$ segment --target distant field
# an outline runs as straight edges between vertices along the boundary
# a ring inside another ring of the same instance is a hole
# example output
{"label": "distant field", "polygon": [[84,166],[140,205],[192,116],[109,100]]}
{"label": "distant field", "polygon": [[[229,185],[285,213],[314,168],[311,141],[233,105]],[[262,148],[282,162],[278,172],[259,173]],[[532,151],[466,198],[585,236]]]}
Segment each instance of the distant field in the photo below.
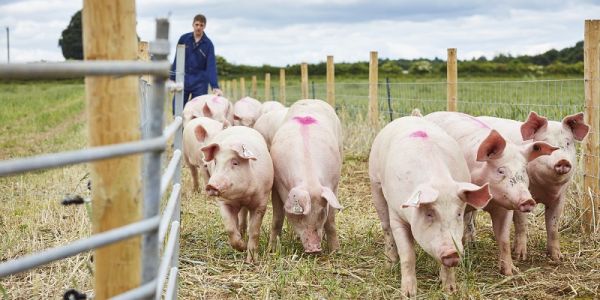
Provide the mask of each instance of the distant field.
{"label": "distant field", "polygon": [[[183,169],[180,299],[214,299],[231,298],[254,299],[400,299],[400,266],[386,267],[383,252],[383,238],[378,219],[371,203],[367,172],[367,156],[375,131],[365,124],[368,87],[366,80],[338,82],[336,87],[338,112],[344,123],[345,160],[338,196],[345,209],[338,214],[337,223],[341,244],[339,253],[307,257],[302,254],[302,247],[285,225],[280,248],[274,253],[265,253],[271,219],[270,207],[262,225],[259,263],[255,266],[243,264],[244,255],[229,248],[215,201],[191,192],[189,170]],[[482,213],[478,217],[478,239],[473,248],[468,248],[457,273],[458,293],[449,297],[441,291],[436,263],[419,249],[417,256],[417,274],[420,297],[426,299],[454,298],[459,299],[508,299],[600,298],[600,237],[584,237],[580,230],[582,212],[578,204],[583,191],[579,179],[571,187],[561,226],[561,246],[565,259],[560,264],[551,264],[545,255],[545,237],[542,207],[538,207],[530,219],[529,259],[515,264],[521,272],[511,277],[501,276],[497,269],[496,248],[488,216]],[[88,168],[84,165],[41,171],[0,179],[0,261],[7,260],[90,235],[90,222],[85,207],[63,207],[59,203],[66,194],[90,195],[86,187]],[[0,160],[86,147],[85,100],[83,82],[0,83]],[[583,80],[523,82],[490,82],[474,79],[461,84],[459,90],[459,109],[475,114],[492,114],[523,119],[531,108],[556,120],[583,109]],[[0,280],[0,292],[4,299],[58,299],[68,289],[74,288],[89,294],[92,290],[93,266],[87,253],[28,272]],[[417,106],[425,113],[445,109],[445,84],[442,80],[431,83],[402,83],[392,80],[391,91],[393,118],[404,115]],[[380,84],[379,89],[382,125],[388,120],[386,84]],[[300,89],[289,82],[288,99],[300,98]],[[325,99],[325,85],[315,82],[315,97]]]}

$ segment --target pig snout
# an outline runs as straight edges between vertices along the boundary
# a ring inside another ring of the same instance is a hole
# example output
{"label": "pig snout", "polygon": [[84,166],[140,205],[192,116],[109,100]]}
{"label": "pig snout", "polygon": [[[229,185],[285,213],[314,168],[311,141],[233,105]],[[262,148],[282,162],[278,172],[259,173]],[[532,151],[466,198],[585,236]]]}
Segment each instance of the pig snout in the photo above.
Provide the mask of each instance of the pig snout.
{"label": "pig snout", "polygon": [[321,241],[319,236],[317,232],[308,230],[302,234],[303,249],[304,248],[306,254],[317,254],[321,253],[322,250],[320,244]]}
{"label": "pig snout", "polygon": [[533,199],[527,199],[521,202],[520,202],[518,207],[519,211],[524,212],[529,212],[533,211],[534,207],[535,207],[536,203]]}
{"label": "pig snout", "polygon": [[220,189],[215,185],[208,183],[205,188],[206,191],[209,196],[219,196],[220,192]]}
{"label": "pig snout", "polygon": [[456,250],[452,249],[453,250],[448,250],[443,253],[441,257],[441,261],[444,266],[449,267],[454,267],[458,265],[460,259],[458,254]]}
{"label": "pig snout", "polygon": [[562,159],[554,165],[554,169],[557,174],[559,175],[563,175],[569,173],[572,167],[569,161],[565,159]]}
{"label": "pig snout", "polygon": [[315,245],[309,245],[306,247],[305,248],[305,253],[310,254],[319,254],[323,251],[322,250],[319,244]]}

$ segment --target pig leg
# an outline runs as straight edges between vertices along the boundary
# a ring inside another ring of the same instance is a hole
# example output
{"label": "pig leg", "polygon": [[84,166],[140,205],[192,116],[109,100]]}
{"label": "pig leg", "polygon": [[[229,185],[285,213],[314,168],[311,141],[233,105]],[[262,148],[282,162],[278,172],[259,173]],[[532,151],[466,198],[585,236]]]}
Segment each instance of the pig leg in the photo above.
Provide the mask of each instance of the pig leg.
{"label": "pig leg", "polygon": [[191,175],[192,179],[193,191],[195,192],[200,190],[199,187],[198,173],[198,169],[194,165],[190,163],[187,157],[184,159],[185,163],[190,170]]}
{"label": "pig leg", "polygon": [[257,252],[259,241],[260,229],[264,215],[266,211],[266,200],[269,196],[265,194],[265,199],[261,202],[265,204],[253,209],[249,211],[249,217],[248,240],[248,254],[246,260],[247,263],[252,263],[257,261],[258,255],[258,250]]}
{"label": "pig leg", "polygon": [[464,221],[464,230],[463,239],[462,241],[465,246],[470,244],[474,242],[475,240],[476,229],[475,228],[475,220],[477,212],[476,210],[473,210],[469,211],[465,211],[463,219]]}
{"label": "pig leg", "polygon": [[443,287],[446,292],[451,293],[455,292],[457,290],[455,276],[455,268],[453,267],[447,267],[443,265],[442,265],[440,269],[440,277],[442,284]]}
{"label": "pig leg", "polygon": [[284,221],[285,215],[284,207],[278,192],[276,188],[274,187],[271,194],[272,204],[273,209],[272,224],[269,242],[269,247],[271,251],[275,251],[277,244],[277,238],[281,233]]}
{"label": "pig leg", "polygon": [[236,207],[219,202],[220,204],[220,210],[224,225],[229,238],[230,245],[235,249],[239,251],[245,251],[247,247],[241,236],[239,232],[238,222],[238,218],[237,216],[239,212],[239,207]]}
{"label": "pig leg", "polygon": [[553,261],[557,262],[562,258],[562,254],[560,250],[559,235],[559,220],[563,210],[564,206],[564,196],[561,195],[557,202],[548,203],[545,208],[545,221],[547,233],[547,250],[548,254]]}
{"label": "pig leg", "polygon": [[248,227],[247,218],[248,220],[248,208],[244,207],[241,207],[239,212],[238,215],[238,221],[240,234],[243,238],[246,234],[246,231]]}
{"label": "pig leg", "polygon": [[510,245],[510,227],[512,219],[512,212],[514,211],[507,210],[501,207],[493,205],[487,205],[486,210],[491,214],[492,223],[494,234],[499,250],[499,262],[501,275],[511,275],[514,267],[512,261]]}
{"label": "pig leg", "polygon": [[335,223],[335,218],[336,210],[330,206],[328,208],[328,215],[325,223],[325,227],[324,227],[327,238],[328,245],[329,249],[330,252],[334,252],[338,250],[340,246],[336,230]]}
{"label": "pig leg", "polygon": [[527,256],[527,242],[528,238],[527,235],[528,225],[527,214],[517,211],[513,211],[513,218],[515,229],[515,239],[514,252],[516,259],[521,260],[526,260]]}
{"label": "pig leg", "polygon": [[416,296],[417,289],[416,274],[416,258],[414,246],[414,240],[409,225],[397,220],[391,220],[390,225],[393,229],[392,233],[397,247],[397,254],[399,256],[401,271],[401,290],[404,295],[408,297],[412,297]]}
{"label": "pig leg", "polygon": [[379,183],[371,182],[371,189],[373,200],[374,205],[380,220],[384,235],[385,249],[384,253],[388,259],[390,266],[398,262],[398,251],[392,232],[390,225],[390,220],[389,215],[388,206]]}

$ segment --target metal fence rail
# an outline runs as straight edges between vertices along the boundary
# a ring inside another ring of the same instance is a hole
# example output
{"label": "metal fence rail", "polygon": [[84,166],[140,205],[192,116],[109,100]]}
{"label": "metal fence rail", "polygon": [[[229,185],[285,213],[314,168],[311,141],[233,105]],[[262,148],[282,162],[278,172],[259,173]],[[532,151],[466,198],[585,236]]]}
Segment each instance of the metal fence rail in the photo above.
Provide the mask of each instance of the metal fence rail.
{"label": "metal fence rail", "polygon": [[[0,277],[8,276],[58,260],[142,234],[142,282],[140,286],[115,297],[112,299],[156,299],[161,298],[167,282],[165,298],[170,299],[176,298],[177,290],[178,258],[181,186],[182,134],[182,121],[183,91],[176,92],[176,116],[174,121],[163,129],[164,100],[166,95],[165,82],[170,72],[170,64],[166,61],[168,53],[168,20],[158,18],[156,40],[150,45],[150,52],[154,54],[152,62],[125,61],[96,61],[24,64],[0,64],[0,79],[65,78],[86,76],[127,75],[154,75],[154,81],[151,85],[141,82],[141,124],[142,140],[138,141],[65,152],[48,154],[0,162],[0,177],[36,170],[52,168],[141,153],[145,153],[143,164],[143,181],[144,197],[143,220],[84,238],[67,245],[50,249],[0,264]],[[166,150],[168,141],[174,135],[174,154],[162,176],[161,174],[161,154]],[[168,202],[162,214],[159,209],[162,196],[173,182]],[[183,69],[185,51],[177,51],[177,70]],[[183,72],[178,72],[175,80],[179,83],[184,83]],[[166,242],[162,258],[160,252]]]}

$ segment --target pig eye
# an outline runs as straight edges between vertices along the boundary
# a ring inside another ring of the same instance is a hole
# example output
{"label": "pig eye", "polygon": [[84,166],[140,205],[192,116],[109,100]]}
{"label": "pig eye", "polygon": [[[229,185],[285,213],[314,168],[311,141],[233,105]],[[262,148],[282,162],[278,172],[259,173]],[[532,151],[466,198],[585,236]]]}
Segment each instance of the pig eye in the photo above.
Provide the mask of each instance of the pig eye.
{"label": "pig eye", "polygon": [[232,159],[232,161],[231,161],[233,166],[238,166],[239,164],[239,163],[236,159]]}
{"label": "pig eye", "polygon": [[434,217],[434,212],[432,210],[428,210],[426,213],[427,218],[431,218],[430,219]]}
{"label": "pig eye", "polygon": [[501,167],[497,169],[498,174],[504,176],[506,175],[506,169],[503,167]]}

